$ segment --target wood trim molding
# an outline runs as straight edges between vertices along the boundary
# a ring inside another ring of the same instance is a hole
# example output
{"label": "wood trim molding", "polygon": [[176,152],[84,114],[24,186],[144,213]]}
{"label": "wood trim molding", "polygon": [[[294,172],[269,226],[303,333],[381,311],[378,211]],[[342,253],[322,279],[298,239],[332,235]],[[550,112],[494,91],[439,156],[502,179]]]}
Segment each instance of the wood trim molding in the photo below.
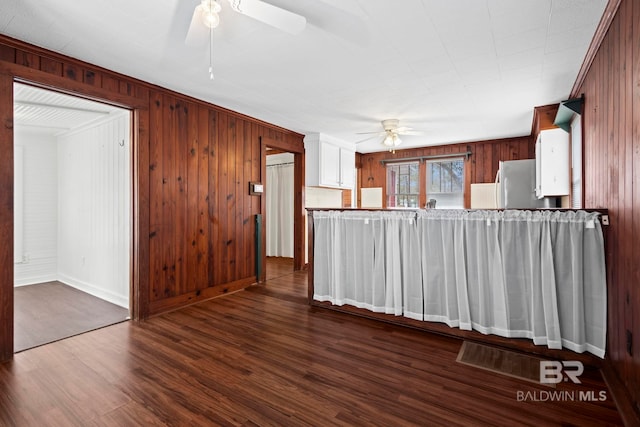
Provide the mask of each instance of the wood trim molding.
{"label": "wood trim molding", "polygon": [[616,15],[622,0],[609,0],[602,17],[597,27],[593,38],[588,49],[571,91],[569,98],[580,97],[580,89],[593,62],[604,38],[607,33],[612,22]]}
{"label": "wood trim molding", "polygon": [[255,276],[217,286],[210,287],[200,291],[196,291],[171,298],[150,302],[150,316],[164,313],[175,309],[179,309],[211,299],[235,292],[243,290],[249,286],[255,284]]}
{"label": "wood trim molding", "polygon": [[108,91],[98,87],[85,84],[78,81],[73,81],[64,77],[55,75],[31,68],[26,67],[11,63],[0,61],[0,73],[14,76],[19,82],[75,96],[92,100],[103,103],[107,102],[116,106],[129,109],[142,108],[148,108],[148,96],[146,99],[133,96],[118,94],[112,91]]}
{"label": "wood trim molding", "polygon": [[13,196],[14,165],[13,154],[13,78],[8,75],[0,74],[0,98],[8,102],[0,102],[0,190],[0,240],[0,362],[13,358],[14,344],[14,253]]}
{"label": "wood trim molding", "polygon": [[633,401],[625,386],[616,373],[609,360],[606,359],[601,369],[601,374],[611,394],[611,396],[622,419],[625,426],[640,426],[640,414],[634,405]]}

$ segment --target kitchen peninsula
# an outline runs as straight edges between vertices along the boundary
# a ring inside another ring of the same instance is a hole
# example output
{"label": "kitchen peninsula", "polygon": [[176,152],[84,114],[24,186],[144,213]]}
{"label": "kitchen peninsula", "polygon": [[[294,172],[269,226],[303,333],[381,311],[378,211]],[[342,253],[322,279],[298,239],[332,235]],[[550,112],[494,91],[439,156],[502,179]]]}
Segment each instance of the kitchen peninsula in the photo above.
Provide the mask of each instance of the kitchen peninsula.
{"label": "kitchen peninsula", "polygon": [[[569,349],[579,353],[588,352],[600,358],[604,357],[606,344],[606,277],[604,259],[604,240],[600,212],[576,210],[328,210],[309,209],[309,298],[312,305],[332,308],[433,331],[463,336],[475,330],[492,342],[497,338],[525,338],[533,341],[533,349],[543,345],[552,350]],[[473,332],[475,338],[483,336]]]}

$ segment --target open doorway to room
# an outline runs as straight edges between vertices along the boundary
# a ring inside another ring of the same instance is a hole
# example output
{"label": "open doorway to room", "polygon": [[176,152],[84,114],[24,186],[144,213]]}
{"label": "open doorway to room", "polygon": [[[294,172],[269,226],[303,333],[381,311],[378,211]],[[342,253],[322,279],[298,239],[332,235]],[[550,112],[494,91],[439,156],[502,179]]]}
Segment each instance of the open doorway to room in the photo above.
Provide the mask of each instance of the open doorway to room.
{"label": "open doorway to room", "polygon": [[130,224],[131,200],[131,114],[129,110],[16,82],[14,88],[14,321],[14,352],[20,351],[129,319],[131,228]]}
{"label": "open doorway to room", "polygon": [[265,273],[267,281],[272,279],[293,273],[294,249],[294,154],[267,147],[265,194],[266,212],[265,218],[266,240],[266,258]]}

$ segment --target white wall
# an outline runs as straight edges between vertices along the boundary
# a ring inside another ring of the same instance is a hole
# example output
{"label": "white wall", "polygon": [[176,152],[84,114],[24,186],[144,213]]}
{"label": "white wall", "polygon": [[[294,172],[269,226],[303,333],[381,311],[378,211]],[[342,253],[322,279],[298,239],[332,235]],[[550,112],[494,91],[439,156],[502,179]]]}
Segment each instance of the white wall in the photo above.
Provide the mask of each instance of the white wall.
{"label": "white wall", "polygon": [[[19,262],[14,265],[14,284],[18,286],[57,280],[57,219],[58,215],[57,180],[58,169],[57,164],[57,145],[55,137],[43,132],[16,126],[14,139],[16,147],[21,147],[23,156],[22,170],[16,169],[15,174],[22,174],[23,179],[22,210],[22,248],[15,247],[20,253],[16,252],[15,257]],[[21,215],[17,208],[14,215]],[[16,225],[20,222],[16,219]]]}
{"label": "white wall", "polygon": [[58,280],[72,286],[124,307],[129,307],[130,215],[130,173],[129,112],[123,112],[85,128],[58,137]]}
{"label": "white wall", "polygon": [[332,189],[317,187],[305,187],[305,208],[342,208],[343,201],[342,196],[343,190],[337,189]]}

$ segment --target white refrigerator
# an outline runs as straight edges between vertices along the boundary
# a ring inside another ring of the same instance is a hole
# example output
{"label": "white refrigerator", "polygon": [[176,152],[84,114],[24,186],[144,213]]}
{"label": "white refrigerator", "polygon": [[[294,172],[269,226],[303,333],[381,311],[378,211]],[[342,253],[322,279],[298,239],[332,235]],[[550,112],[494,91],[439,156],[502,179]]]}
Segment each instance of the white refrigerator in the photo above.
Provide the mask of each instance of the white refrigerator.
{"label": "white refrigerator", "polygon": [[552,208],[557,207],[557,198],[544,198],[538,199],[535,192],[536,180],[536,159],[528,159],[526,160],[499,161],[499,169],[496,178],[496,199],[498,208],[511,209],[519,209]]}

